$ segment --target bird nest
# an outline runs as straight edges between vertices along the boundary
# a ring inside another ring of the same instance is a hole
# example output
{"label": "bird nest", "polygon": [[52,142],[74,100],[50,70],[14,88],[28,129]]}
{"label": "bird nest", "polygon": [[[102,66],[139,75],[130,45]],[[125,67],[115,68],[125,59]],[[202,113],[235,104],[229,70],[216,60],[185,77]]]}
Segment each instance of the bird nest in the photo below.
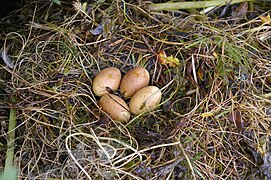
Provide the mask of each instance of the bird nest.
{"label": "bird nest", "polygon": [[[270,177],[270,103],[271,92],[270,35],[271,21],[269,16],[265,13],[261,2],[254,3],[254,11],[246,12],[246,18],[239,14],[236,19],[230,15],[243,4],[223,6],[218,7],[207,14],[195,14],[188,10],[152,11],[148,8],[151,2],[133,1],[96,1],[91,3],[69,2],[56,3],[41,0],[28,2],[17,12],[1,20],[0,26],[4,33],[1,35],[2,55],[3,60],[0,70],[1,81],[0,86],[1,99],[0,106],[1,119],[0,140],[0,172],[4,167],[10,145],[14,146],[14,164],[21,179],[45,179],[49,178],[62,179],[157,179],[242,179]],[[92,80],[101,69],[109,67],[117,67],[124,75],[128,70],[138,66],[144,66],[150,74],[150,84],[162,89],[162,100],[156,110],[131,117],[130,121],[125,124],[113,120],[99,107],[99,98],[92,92]],[[8,129],[12,113],[16,122],[16,128],[12,130]],[[218,17],[226,7],[231,9],[222,17]],[[14,138],[11,142],[10,135],[15,132]]]}

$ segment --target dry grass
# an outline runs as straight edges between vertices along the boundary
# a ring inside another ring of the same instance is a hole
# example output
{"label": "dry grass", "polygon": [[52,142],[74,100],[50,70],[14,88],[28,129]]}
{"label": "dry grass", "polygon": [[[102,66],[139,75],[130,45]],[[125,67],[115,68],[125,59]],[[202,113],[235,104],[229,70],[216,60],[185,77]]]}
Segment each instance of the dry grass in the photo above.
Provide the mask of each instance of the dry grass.
{"label": "dry grass", "polygon": [[[2,78],[0,86],[2,102],[0,111],[1,115],[0,153],[5,154],[7,134],[8,110],[15,107],[18,111],[15,145],[15,164],[19,169],[21,179],[44,179],[48,178],[79,179],[194,179],[261,179],[268,175],[267,170],[266,156],[270,151],[270,97],[271,87],[270,40],[267,36],[271,26],[260,21],[261,10],[252,13],[256,18],[244,20],[219,19],[199,20],[197,16],[179,12],[161,12],[151,13],[145,10],[146,3],[125,3],[121,1],[107,2],[93,4],[89,14],[85,13],[79,3],[74,7],[67,3],[60,6],[41,1],[30,2],[22,11],[23,19],[10,16],[14,24],[6,29],[2,37],[7,45],[11,45],[10,53],[16,67],[12,70],[4,65],[0,68]],[[130,123],[125,125],[112,121],[98,106],[98,99],[93,93],[91,87],[92,79],[99,70],[109,66],[118,67],[123,74],[131,68],[140,65],[146,67],[152,76],[151,84],[163,88],[163,101],[157,111],[133,117]],[[172,55],[180,60],[181,65],[175,69],[158,64],[156,53],[163,49],[168,55]],[[90,31],[96,28],[101,23],[105,26],[101,35],[92,35]],[[0,158],[0,171],[3,167],[5,155]],[[11,97],[16,97],[16,104],[11,103]],[[2,20],[1,27],[6,27],[6,21]]]}

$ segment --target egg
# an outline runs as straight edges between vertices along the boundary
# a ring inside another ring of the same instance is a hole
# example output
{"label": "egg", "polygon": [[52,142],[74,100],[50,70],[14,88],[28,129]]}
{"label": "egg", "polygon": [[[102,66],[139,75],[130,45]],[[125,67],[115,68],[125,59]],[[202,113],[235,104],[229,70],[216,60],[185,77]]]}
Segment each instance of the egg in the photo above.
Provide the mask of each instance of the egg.
{"label": "egg", "polygon": [[143,67],[135,67],[126,73],[123,78],[120,85],[120,91],[124,98],[130,98],[140,89],[146,86],[148,86],[150,78],[149,72]]}
{"label": "egg", "polygon": [[130,102],[129,107],[131,112],[137,115],[141,113],[153,110],[158,106],[162,98],[162,93],[160,89],[158,87],[154,86],[147,86],[137,91],[131,99]]}
{"label": "egg", "polygon": [[102,96],[99,102],[99,104],[102,108],[113,120],[118,121],[123,123],[127,122],[130,118],[130,114],[128,105],[126,104],[124,100],[117,96],[112,94],[106,94]]}
{"label": "egg", "polygon": [[120,84],[121,78],[121,74],[120,70],[114,67],[109,67],[102,70],[94,77],[92,86],[94,94],[98,96],[102,96],[102,95],[110,93],[110,91],[116,91],[118,88]]}

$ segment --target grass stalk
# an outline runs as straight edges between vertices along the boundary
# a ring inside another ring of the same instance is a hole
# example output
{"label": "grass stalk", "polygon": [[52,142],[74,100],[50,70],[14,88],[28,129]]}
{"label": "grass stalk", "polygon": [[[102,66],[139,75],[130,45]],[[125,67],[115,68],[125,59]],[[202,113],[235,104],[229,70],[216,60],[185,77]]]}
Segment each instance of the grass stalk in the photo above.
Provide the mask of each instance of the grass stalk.
{"label": "grass stalk", "polygon": [[[148,6],[149,10],[154,11],[170,10],[185,9],[202,8],[225,5],[229,2],[228,0],[214,0],[212,1],[206,1],[188,2],[180,2],[166,3],[152,4]],[[231,1],[230,2],[230,4],[234,4],[249,1],[255,1],[253,0],[233,0]]]}
{"label": "grass stalk", "polygon": [[[14,130],[16,126],[16,110],[15,108],[11,108],[9,117],[8,136],[8,140],[7,145],[8,147],[6,153],[6,157],[4,170],[4,174],[6,174],[10,169],[13,165],[14,152],[15,146],[14,142],[15,140],[15,130]],[[13,97],[12,102],[15,102],[15,98],[14,99]]]}

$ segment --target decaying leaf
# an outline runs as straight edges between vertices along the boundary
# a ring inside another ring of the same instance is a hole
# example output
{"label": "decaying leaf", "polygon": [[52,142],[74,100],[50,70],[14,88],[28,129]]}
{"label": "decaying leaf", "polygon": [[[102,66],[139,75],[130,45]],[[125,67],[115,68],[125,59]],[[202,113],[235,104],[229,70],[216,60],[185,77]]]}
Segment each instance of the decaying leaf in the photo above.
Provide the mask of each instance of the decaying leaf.
{"label": "decaying leaf", "polygon": [[171,173],[174,169],[184,158],[180,158],[178,159],[177,159],[173,162],[157,168],[154,170],[157,177],[159,177],[159,179],[168,179],[165,177],[167,177],[169,173],[170,175],[170,171]]}
{"label": "decaying leaf", "polygon": [[271,26],[271,18],[269,13],[267,16],[260,16],[260,18],[263,24],[267,24]]}
{"label": "decaying leaf", "polygon": [[240,5],[236,10],[232,12],[232,17],[236,18],[240,18],[241,19],[245,17],[247,13],[248,7],[248,2],[244,2],[241,4]]}
{"label": "decaying leaf", "polygon": [[163,65],[168,65],[170,67],[175,67],[180,65],[179,59],[178,58],[174,58],[171,54],[171,56],[167,56],[165,52],[166,51],[161,50],[157,55],[159,63],[161,63]]}
{"label": "decaying leaf", "polygon": [[237,109],[239,108],[234,108],[234,109],[231,113],[229,117],[230,120],[234,122],[239,129],[242,129],[244,126],[243,121],[241,116],[241,112]]}
{"label": "decaying leaf", "polygon": [[204,72],[202,68],[198,68],[197,71],[197,75],[200,80],[200,81],[204,81]]}
{"label": "decaying leaf", "polygon": [[148,166],[145,162],[141,162],[136,168],[134,171],[138,176],[143,177],[146,179],[149,179],[151,174],[152,174],[152,170],[150,166]]}

